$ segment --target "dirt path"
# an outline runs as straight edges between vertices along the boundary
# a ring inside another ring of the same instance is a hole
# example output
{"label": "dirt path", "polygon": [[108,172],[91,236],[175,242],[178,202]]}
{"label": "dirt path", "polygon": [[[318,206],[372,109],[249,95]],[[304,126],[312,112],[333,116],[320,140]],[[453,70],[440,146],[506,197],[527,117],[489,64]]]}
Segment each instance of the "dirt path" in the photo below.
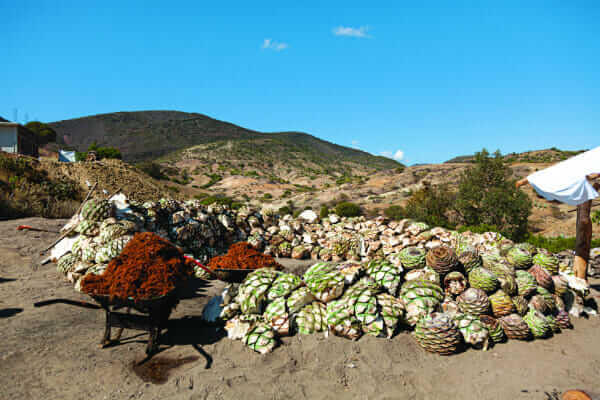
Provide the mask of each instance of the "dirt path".
{"label": "dirt path", "polygon": [[[164,385],[145,382],[141,377],[148,373],[147,368],[135,371],[132,365],[144,357],[145,336],[137,336],[135,331],[124,331],[124,344],[106,349],[97,348],[104,321],[103,312],[62,305],[33,308],[33,302],[56,297],[87,300],[62,281],[53,264],[37,268],[39,250],[56,238],[52,233],[16,232],[16,226],[24,223],[57,230],[64,221],[36,219],[0,222],[0,323],[2,327],[0,389],[0,399],[255,399],[338,399],[342,398],[377,399],[549,399],[552,393],[578,387],[600,396],[600,319],[576,320],[574,329],[548,340],[529,343],[512,341],[485,352],[471,350],[451,357],[441,357],[425,353],[408,334],[402,333],[390,340],[365,337],[356,342],[318,335],[287,338],[273,353],[261,356],[225,338],[213,328],[203,327],[199,317],[206,299],[198,294],[212,295],[222,287],[219,283],[202,288],[191,298],[183,300],[173,315],[172,327],[164,339],[163,351],[151,360],[154,371],[177,363]],[[205,358],[198,349],[202,350],[210,358]]]}

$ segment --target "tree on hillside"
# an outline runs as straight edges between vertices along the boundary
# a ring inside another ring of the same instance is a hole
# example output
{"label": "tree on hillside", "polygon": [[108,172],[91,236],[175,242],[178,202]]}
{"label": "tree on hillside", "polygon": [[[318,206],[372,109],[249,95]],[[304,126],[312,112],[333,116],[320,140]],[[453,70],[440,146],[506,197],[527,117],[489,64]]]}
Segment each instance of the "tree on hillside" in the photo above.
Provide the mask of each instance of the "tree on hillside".
{"label": "tree on hillside", "polygon": [[105,159],[122,159],[122,155],[118,149],[113,147],[101,147],[94,141],[88,148],[87,152],[76,152],[76,161],[83,161],[87,158],[87,153],[92,151],[96,153],[98,160]]}
{"label": "tree on hillside", "polygon": [[461,177],[454,205],[454,209],[458,214],[464,225],[473,226],[485,224],[496,226],[498,230],[514,240],[522,239],[527,233],[527,221],[531,211],[531,202],[525,193],[515,187],[514,180],[510,179],[511,171],[497,150],[492,156],[484,149],[475,155],[474,165],[465,171]]}
{"label": "tree on hillside", "polygon": [[432,226],[439,226],[452,228],[453,226],[448,217],[449,211],[453,205],[455,194],[451,192],[447,184],[435,186],[430,185],[424,181],[424,187],[414,193],[407,202],[404,208],[404,212],[407,217],[420,221],[425,222]]}
{"label": "tree on hillside", "polygon": [[52,142],[56,142],[56,132],[47,124],[37,121],[31,121],[24,126],[29,130],[36,134],[38,140],[38,144],[43,145]]}

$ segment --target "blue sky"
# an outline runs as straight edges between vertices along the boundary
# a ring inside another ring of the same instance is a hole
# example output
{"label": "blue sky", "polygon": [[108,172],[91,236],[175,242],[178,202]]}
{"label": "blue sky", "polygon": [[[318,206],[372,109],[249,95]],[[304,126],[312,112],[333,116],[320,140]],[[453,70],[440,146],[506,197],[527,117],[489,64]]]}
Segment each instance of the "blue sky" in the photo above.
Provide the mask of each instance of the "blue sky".
{"label": "blue sky", "polygon": [[11,120],[18,109],[18,119],[53,121],[106,112],[157,109],[168,109],[201,113],[260,131],[300,130],[339,144],[357,147],[375,154],[402,155],[405,163],[441,162],[457,155],[472,153],[484,147],[508,152],[553,147],[576,149],[600,146],[600,1],[533,1],[309,2],[255,1],[206,2],[202,1],[104,1],[93,7],[82,1],[0,1],[0,61],[0,115]]}

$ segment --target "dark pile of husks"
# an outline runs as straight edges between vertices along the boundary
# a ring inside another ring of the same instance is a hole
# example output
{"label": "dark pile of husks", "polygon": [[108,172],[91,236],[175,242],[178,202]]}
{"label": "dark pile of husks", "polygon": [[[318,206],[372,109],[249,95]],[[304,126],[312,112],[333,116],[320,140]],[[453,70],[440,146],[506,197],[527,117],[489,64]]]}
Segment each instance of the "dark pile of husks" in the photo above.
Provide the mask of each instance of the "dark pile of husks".
{"label": "dark pile of husks", "polygon": [[126,245],[121,253],[109,263],[105,271],[101,275],[90,274],[86,275],[81,284],[82,291],[93,295],[107,295],[115,298],[139,300],[150,299],[166,295],[193,275],[193,267],[186,259],[181,251],[164,239],[153,233],[140,233],[135,235]]}
{"label": "dark pile of husks", "polygon": [[263,254],[257,250],[247,242],[241,242],[231,245],[226,255],[213,257],[207,266],[212,270],[221,269],[249,269],[272,268],[279,270],[283,268],[272,256]]}

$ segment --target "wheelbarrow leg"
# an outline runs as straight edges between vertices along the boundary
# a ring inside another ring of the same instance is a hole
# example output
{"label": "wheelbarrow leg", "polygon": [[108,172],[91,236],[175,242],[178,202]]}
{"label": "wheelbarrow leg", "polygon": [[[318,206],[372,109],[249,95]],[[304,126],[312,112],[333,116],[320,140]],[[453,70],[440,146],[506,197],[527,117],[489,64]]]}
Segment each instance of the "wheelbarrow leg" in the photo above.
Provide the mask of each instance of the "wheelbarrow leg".
{"label": "wheelbarrow leg", "polygon": [[[122,327],[120,327],[117,332],[116,338],[110,341],[115,342],[121,341],[120,340],[120,339],[124,330],[124,328]],[[127,314],[130,314],[131,312],[131,308],[129,307],[127,307]]]}
{"label": "wheelbarrow leg", "polygon": [[110,341],[111,336],[111,328],[110,319],[111,321],[110,313],[110,309],[106,308],[105,309],[105,315],[106,319],[105,324],[105,329],[103,338],[100,344],[101,347],[103,348],[111,344],[111,339]]}
{"label": "wheelbarrow leg", "polygon": [[148,355],[152,355],[158,350],[160,334],[161,329],[157,326],[154,326],[150,328],[149,334],[148,345],[147,343],[146,354]]}

